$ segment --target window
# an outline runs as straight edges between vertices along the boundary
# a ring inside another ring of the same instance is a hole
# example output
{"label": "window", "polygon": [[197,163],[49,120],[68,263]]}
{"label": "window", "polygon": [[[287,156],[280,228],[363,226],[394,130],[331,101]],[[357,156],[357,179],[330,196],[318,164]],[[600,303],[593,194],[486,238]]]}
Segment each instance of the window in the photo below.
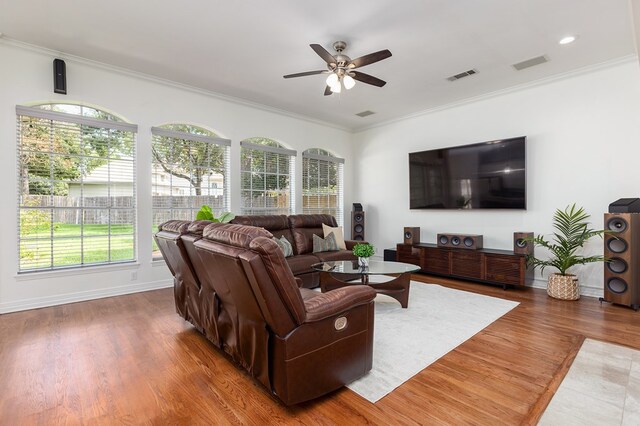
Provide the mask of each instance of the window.
{"label": "window", "polygon": [[[152,207],[154,232],[158,225],[170,219],[194,220],[197,212],[203,204],[210,206],[216,216],[229,209],[229,198],[230,140],[218,138],[215,133],[200,127],[184,124],[170,124],[152,128]],[[153,257],[158,259],[162,256],[153,242]]]}
{"label": "window", "polygon": [[112,114],[90,107],[66,104],[49,104],[36,107],[17,106],[18,176],[18,200],[19,272],[26,272],[134,261],[136,256],[135,243],[136,184],[135,179],[135,137],[138,126],[124,122]]}
{"label": "window", "polygon": [[343,168],[344,160],[334,156],[325,150],[314,148],[303,151],[303,169],[302,176],[303,182],[302,186],[303,198],[303,213],[308,214],[329,214],[334,216],[339,224],[342,225],[343,209]]}
{"label": "window", "polygon": [[295,195],[293,181],[296,151],[287,149],[277,142],[266,138],[251,138],[241,142],[241,214],[247,215],[254,214],[292,214],[295,210]]}

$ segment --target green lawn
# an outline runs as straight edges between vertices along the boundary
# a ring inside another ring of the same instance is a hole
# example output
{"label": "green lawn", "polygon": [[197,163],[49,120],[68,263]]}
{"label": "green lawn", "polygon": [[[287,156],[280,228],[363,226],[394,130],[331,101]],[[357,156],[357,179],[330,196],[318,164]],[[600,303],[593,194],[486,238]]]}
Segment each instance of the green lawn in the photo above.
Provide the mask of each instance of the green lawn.
{"label": "green lawn", "polygon": [[21,235],[20,248],[20,269],[24,270],[85,264],[134,259],[134,238],[132,225],[111,225],[111,237],[109,238],[109,225],[75,225],[58,223],[54,225],[53,239],[49,227],[42,227],[26,235]]}

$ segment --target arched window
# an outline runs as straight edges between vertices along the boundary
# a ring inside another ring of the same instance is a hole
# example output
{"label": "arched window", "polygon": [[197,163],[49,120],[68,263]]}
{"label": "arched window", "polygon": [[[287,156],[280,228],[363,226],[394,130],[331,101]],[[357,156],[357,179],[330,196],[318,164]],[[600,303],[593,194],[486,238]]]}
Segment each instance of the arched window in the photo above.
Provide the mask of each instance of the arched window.
{"label": "arched window", "polygon": [[344,159],[336,157],[324,150],[317,148],[312,148],[303,152],[302,190],[303,200],[303,213],[308,214],[320,213],[333,215],[341,226],[342,225],[343,215],[343,169]]}
{"label": "arched window", "polygon": [[135,179],[135,140],[137,126],[126,122],[111,113],[90,107],[68,104],[48,104],[32,107],[17,106],[18,151],[19,176],[18,180],[19,238],[19,272],[27,272],[93,265],[134,261],[136,256],[135,241],[136,184]]}
{"label": "arched window", "polygon": [[266,138],[257,137],[241,141],[241,214],[245,215],[256,214],[291,214],[295,212],[294,169],[296,151],[287,149],[276,141]]}
{"label": "arched window", "polygon": [[[230,199],[229,200],[230,141],[219,137],[213,132],[198,126],[183,124],[168,124],[152,128],[152,211],[154,227],[170,219],[194,220],[197,212],[203,204],[210,206],[216,216],[229,209]],[[162,257],[153,242],[153,257]]]}

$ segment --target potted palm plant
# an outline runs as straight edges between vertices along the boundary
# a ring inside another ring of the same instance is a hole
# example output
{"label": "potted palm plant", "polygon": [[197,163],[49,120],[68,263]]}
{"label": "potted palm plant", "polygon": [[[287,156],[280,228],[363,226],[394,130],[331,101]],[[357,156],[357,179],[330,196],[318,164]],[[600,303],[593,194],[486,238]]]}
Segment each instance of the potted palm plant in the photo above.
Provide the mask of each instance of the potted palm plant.
{"label": "potted palm plant", "polygon": [[555,230],[552,241],[548,241],[542,234],[531,239],[535,245],[546,248],[550,252],[550,257],[546,259],[541,259],[531,255],[527,256],[527,264],[536,267],[540,267],[542,273],[547,266],[555,268],[560,272],[549,275],[547,291],[548,295],[557,299],[570,300],[576,300],[580,298],[578,276],[567,272],[572,266],[607,260],[602,255],[584,256],[579,253],[588,240],[596,236],[601,236],[607,232],[603,230],[590,229],[588,220],[590,216],[582,207],[577,208],[575,203],[562,210],[557,209],[553,217],[553,226]]}

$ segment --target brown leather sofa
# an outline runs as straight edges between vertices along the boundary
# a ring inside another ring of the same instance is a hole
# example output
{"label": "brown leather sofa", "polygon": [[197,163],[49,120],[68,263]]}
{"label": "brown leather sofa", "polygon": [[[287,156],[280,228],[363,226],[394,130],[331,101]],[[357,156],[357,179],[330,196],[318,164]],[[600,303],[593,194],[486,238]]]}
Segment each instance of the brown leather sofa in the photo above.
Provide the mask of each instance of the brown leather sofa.
{"label": "brown leather sofa", "polygon": [[233,224],[212,223],[205,221],[170,221],[161,225],[155,239],[174,278],[174,292],[177,312],[199,330],[216,346],[220,348],[287,405],[296,404],[324,395],[366,374],[372,366],[374,306],[375,291],[367,286],[350,286],[324,293],[301,288],[270,232],[256,227]]}
{"label": "brown leather sofa", "polygon": [[323,214],[301,214],[299,215],[270,215],[236,216],[231,223],[261,227],[270,232],[274,237],[279,238],[284,235],[293,246],[293,256],[287,257],[286,260],[294,275],[302,280],[302,286],[306,288],[314,288],[319,286],[319,273],[310,268],[312,264],[326,261],[347,260],[357,260],[351,251],[355,244],[364,242],[360,241],[345,240],[346,250],[313,253],[313,234],[324,237],[322,224],[333,227],[338,226],[334,216]]}

